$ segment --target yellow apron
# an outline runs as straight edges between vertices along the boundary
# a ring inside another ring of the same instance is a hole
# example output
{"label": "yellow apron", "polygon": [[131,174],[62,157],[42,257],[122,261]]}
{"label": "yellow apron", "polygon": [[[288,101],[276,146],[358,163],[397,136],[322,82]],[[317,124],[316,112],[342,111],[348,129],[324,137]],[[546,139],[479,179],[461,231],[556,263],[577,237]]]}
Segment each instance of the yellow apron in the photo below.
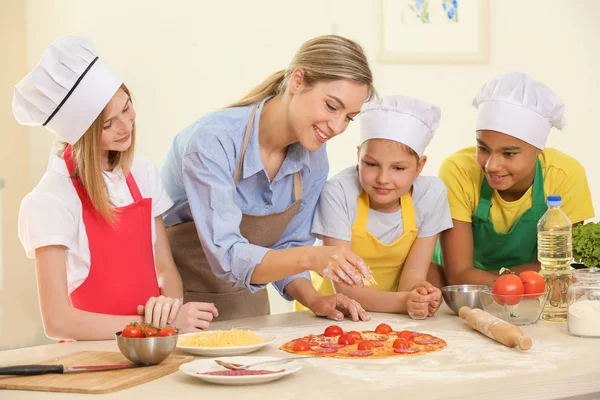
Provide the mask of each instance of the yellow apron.
{"label": "yellow apron", "polygon": [[[403,195],[400,200],[403,223],[403,235],[390,244],[385,244],[381,242],[367,230],[368,215],[370,207],[368,193],[363,190],[357,201],[357,215],[352,230],[351,244],[353,252],[360,256],[371,269],[377,284],[369,287],[384,291],[397,291],[402,268],[418,232],[414,208],[410,192]],[[320,294],[325,296],[334,294],[333,285],[329,279],[324,279],[311,270],[311,277],[313,285]],[[306,310],[301,304],[294,301],[294,311]]]}

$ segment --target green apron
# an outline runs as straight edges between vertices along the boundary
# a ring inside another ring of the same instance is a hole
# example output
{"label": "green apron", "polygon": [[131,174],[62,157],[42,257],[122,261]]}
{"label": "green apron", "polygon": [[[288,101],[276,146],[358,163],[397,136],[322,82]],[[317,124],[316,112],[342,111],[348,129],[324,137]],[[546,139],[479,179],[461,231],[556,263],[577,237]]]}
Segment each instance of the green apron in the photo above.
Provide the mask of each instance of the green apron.
{"label": "green apron", "polygon": [[[541,163],[538,158],[536,165],[536,171],[533,184],[532,195],[532,207],[523,213],[512,227],[508,233],[498,233],[489,217],[493,191],[484,176],[481,188],[480,200],[476,211],[472,219],[472,225],[474,248],[473,258],[475,267],[487,271],[498,270],[502,268],[520,265],[537,261],[537,223],[546,211],[547,207],[545,199],[543,177]],[[438,241],[433,261],[442,264],[442,259],[440,246]]]}

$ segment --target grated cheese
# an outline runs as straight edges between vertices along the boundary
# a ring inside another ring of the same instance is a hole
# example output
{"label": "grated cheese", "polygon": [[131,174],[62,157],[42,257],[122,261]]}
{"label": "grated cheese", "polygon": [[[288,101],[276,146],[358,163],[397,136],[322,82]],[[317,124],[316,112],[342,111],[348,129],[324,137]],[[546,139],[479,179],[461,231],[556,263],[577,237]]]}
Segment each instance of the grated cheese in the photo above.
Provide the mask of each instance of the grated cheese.
{"label": "grated cheese", "polygon": [[226,331],[216,331],[204,333],[199,333],[186,337],[181,338],[178,344],[182,346],[203,347],[222,347],[245,346],[258,344],[264,342],[264,338],[249,330],[239,330],[234,328]]}

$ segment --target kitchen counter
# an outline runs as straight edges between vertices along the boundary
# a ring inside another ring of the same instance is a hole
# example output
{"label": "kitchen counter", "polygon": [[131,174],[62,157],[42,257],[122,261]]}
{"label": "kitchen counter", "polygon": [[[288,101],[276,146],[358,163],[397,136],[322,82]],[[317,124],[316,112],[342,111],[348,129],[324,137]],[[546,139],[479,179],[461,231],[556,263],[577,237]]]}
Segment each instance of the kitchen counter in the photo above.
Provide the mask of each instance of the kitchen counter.
{"label": "kitchen counter", "polygon": [[[412,320],[406,315],[371,313],[372,321],[356,323],[347,320],[340,323],[317,317],[308,312],[290,313],[222,322],[211,325],[212,329],[246,328],[277,335],[275,343],[248,355],[287,357],[291,355],[277,349],[283,342],[311,333],[321,333],[325,327],[334,323],[347,330],[369,330],[383,322],[390,324],[394,330],[410,329],[433,334],[446,340],[448,346],[442,351],[421,356],[376,360],[350,360],[313,358],[299,361],[303,367],[300,371],[273,382],[248,386],[224,386],[207,383],[179,372],[135,387],[103,395],[85,395],[61,393],[43,393],[44,400],[89,398],[124,399],[154,398],[169,399],[184,399],[188,398],[258,400],[277,399],[352,399],[379,400],[387,398],[442,399],[555,399],[559,398],[586,399],[600,399],[600,339],[586,339],[568,336],[566,323],[540,322],[520,328],[533,339],[533,347],[527,352],[501,345],[473,330],[444,305],[435,317],[425,320]],[[0,352],[0,365],[31,363],[82,350],[119,351],[115,341],[76,342],[19,349]],[[0,390],[2,400],[21,399],[38,399],[42,394],[38,392]]]}

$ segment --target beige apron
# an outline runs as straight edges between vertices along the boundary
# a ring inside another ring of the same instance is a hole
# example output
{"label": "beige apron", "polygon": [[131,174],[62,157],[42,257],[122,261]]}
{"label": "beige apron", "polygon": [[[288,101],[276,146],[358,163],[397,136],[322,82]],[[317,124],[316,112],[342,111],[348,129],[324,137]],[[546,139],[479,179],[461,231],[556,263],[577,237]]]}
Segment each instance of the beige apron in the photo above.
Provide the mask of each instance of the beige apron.
{"label": "beige apron", "polygon": [[[270,311],[267,289],[252,293],[246,288],[233,287],[231,283],[216,277],[206,258],[199,239],[194,222],[191,221],[167,228],[168,235],[175,262],[181,275],[184,291],[184,303],[192,301],[214,303],[220,315],[214,320],[219,321],[257,316],[268,315]],[[254,245],[269,248],[275,245],[280,239],[288,225],[297,213],[301,205],[302,193],[302,179],[300,171],[294,173],[294,203],[284,210],[266,215],[260,215],[242,214],[242,218],[239,228],[242,236]],[[250,138],[257,106],[255,106],[247,125],[240,154],[237,161],[234,183],[237,188],[242,173],[243,161]]]}

